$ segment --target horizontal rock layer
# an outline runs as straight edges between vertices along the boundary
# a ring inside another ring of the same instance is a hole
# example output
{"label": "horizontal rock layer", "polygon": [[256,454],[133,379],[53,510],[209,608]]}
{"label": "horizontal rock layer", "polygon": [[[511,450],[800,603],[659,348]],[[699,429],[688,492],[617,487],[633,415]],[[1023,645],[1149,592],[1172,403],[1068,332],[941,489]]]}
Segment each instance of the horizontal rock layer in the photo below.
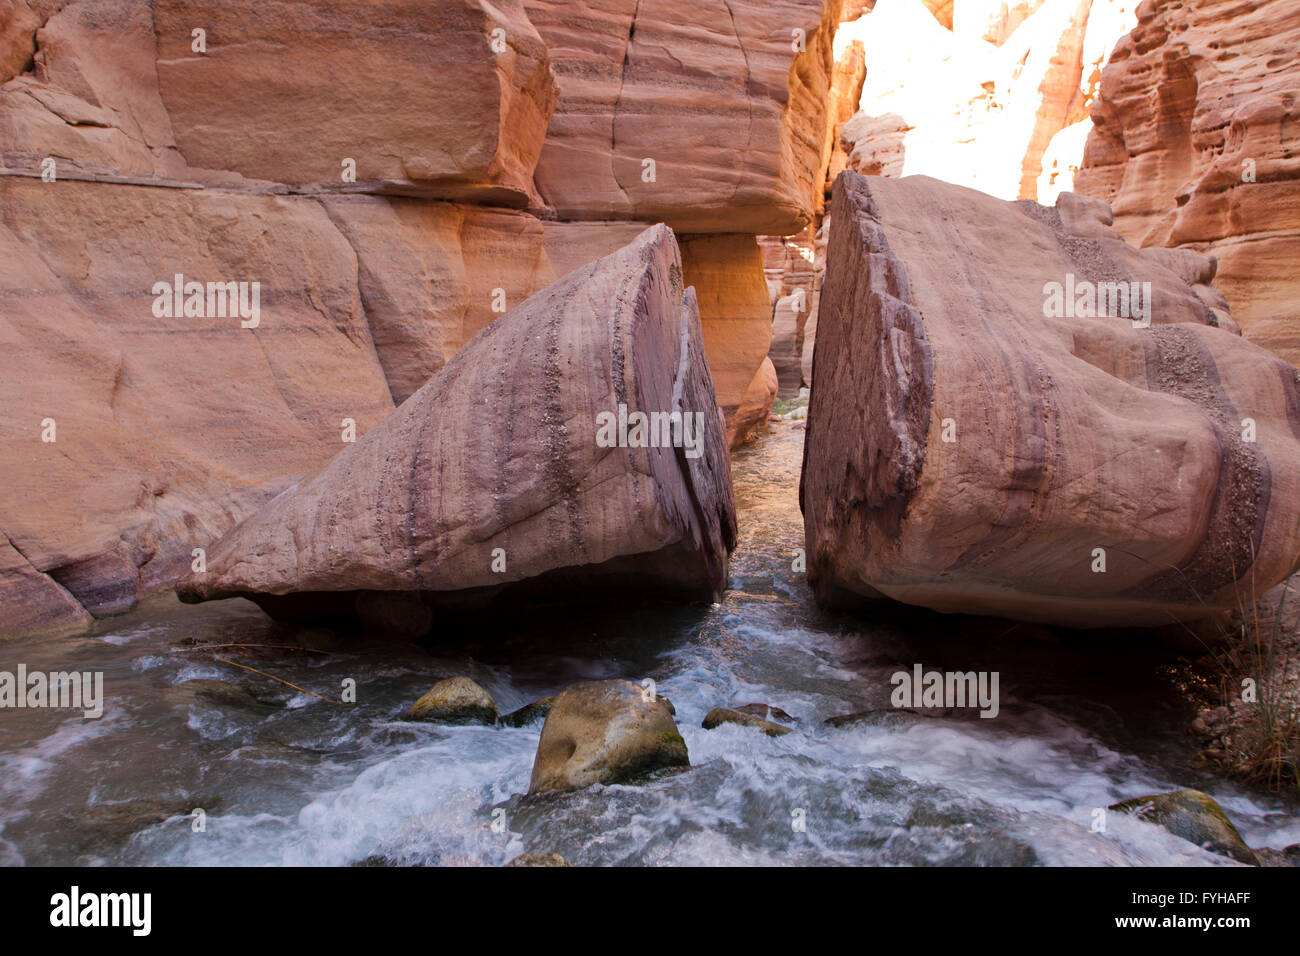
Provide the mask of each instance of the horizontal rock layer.
{"label": "horizontal rock layer", "polygon": [[[191,165],[236,171],[246,177],[298,185],[340,185],[344,160],[355,160],[355,182],[367,188],[523,206],[531,200],[533,170],[556,97],[546,47],[529,21],[522,0],[386,0],[382,3],[326,2],[276,4],[252,0],[231,0],[218,6],[198,0],[154,0],[159,90],[176,131],[177,145]],[[192,30],[205,29],[206,52],[194,52]]]}
{"label": "horizontal rock layer", "polygon": [[[1117,237],[1104,204],[1065,193],[1055,209],[1010,203],[924,177],[868,180],[848,172],[837,180],[818,329],[802,488],[810,579],[821,601],[832,604],[883,596],[944,611],[996,614],[1070,626],[1167,624],[1233,608],[1293,572],[1300,551],[1300,390],[1296,369],[1239,336],[1212,286],[1213,263],[1190,252],[1133,249]],[[1049,307],[1049,283],[1150,282],[1150,328],[1140,328],[1116,310],[1094,317]]]}
{"label": "horizontal rock layer", "polygon": [[[62,4],[40,4],[11,18],[32,30],[0,31],[0,153],[9,169],[35,171],[46,158],[54,158],[66,176],[153,177],[190,182],[227,182],[263,189],[394,193],[522,207],[534,201],[532,175],[557,94],[545,47],[519,1],[449,0],[433,4],[404,0],[362,4],[334,2],[271,4],[241,0],[219,6],[186,0],[75,0]],[[40,11],[50,18],[35,31],[33,20]]]}

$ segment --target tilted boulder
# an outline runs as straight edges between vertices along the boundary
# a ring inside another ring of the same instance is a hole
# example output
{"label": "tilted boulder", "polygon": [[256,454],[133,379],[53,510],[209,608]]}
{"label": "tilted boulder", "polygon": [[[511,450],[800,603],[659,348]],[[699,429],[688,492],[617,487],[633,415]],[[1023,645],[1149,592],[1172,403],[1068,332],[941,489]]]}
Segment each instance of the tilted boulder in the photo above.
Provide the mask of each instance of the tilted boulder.
{"label": "tilted boulder", "polygon": [[[619,251],[575,271],[489,325],[391,416],[334,458],[323,470],[280,495],[208,549],[206,572],[191,574],[178,589],[183,601],[248,596],[274,616],[341,621],[364,610],[359,598],[387,592],[425,601],[535,579],[550,594],[563,584],[709,598],[722,590],[736,529],[725,436],[704,354],[694,292],[683,288],[678,247],[669,228],[656,225]],[[654,435],[637,428],[637,415],[653,415]]]}
{"label": "tilted boulder", "polygon": [[[1300,372],[1240,337],[1212,285],[1214,261],[1183,250],[1137,250],[1116,237],[1106,204],[1065,193],[1054,209],[1009,202],[923,177],[869,180],[847,171],[836,180],[826,279],[822,290],[802,484],[810,582],[823,604],[883,596],[944,611],[995,614],[1069,626],[1156,625],[1210,616],[1264,591],[1295,570],[1300,545]],[[1139,293],[1121,304],[1151,318],[1147,328],[1108,300],[1115,289]],[[1104,292],[1107,308],[1090,318],[1086,291]]]}
{"label": "tilted boulder", "polygon": [[[683,281],[696,289],[707,357],[719,404],[726,419],[729,440],[735,447],[755,423],[765,421],[775,394],[768,386],[768,369],[763,365],[772,335],[770,303],[765,289],[761,253],[753,236],[725,235],[692,235],[681,239]],[[623,246],[650,224],[625,222],[546,222],[545,227],[545,249],[557,277]]]}

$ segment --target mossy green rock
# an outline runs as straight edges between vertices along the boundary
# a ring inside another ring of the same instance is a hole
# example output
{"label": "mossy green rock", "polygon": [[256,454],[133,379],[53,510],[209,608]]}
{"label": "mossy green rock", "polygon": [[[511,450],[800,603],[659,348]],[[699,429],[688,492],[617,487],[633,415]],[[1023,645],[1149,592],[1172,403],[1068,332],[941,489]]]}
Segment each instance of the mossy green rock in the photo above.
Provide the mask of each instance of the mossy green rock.
{"label": "mossy green rock", "polygon": [[1254,853],[1246,844],[1221,807],[1208,795],[1192,788],[1166,793],[1137,797],[1111,805],[1110,809],[1130,814],[1162,827],[1171,833],[1215,853],[1229,857],[1245,864],[1256,866],[1261,864]]}
{"label": "mossy green rock", "polygon": [[490,694],[470,678],[461,676],[441,681],[416,701],[403,716],[403,720],[450,723],[468,723],[495,724],[498,716],[496,704]]}
{"label": "mossy green rock", "polygon": [[727,708],[715,708],[706,715],[702,724],[704,729],[713,729],[725,723],[762,729],[769,737],[776,737],[791,733],[791,728],[736,710]]}
{"label": "mossy green rock", "polygon": [[577,790],[596,784],[622,783],[663,768],[690,766],[687,747],[666,704],[658,697],[648,697],[641,686],[624,680],[578,682],[565,688],[553,704],[542,730],[528,793]]}

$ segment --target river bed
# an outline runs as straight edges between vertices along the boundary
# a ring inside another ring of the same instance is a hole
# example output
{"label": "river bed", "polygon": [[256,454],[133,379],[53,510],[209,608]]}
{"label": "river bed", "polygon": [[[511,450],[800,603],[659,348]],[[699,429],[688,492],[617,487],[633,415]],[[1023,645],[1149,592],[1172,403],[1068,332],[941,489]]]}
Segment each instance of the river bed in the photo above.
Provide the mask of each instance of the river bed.
{"label": "river bed", "polygon": [[[103,671],[105,716],[94,721],[65,710],[0,710],[0,864],[346,865],[363,864],[498,865],[521,853],[557,852],[575,864],[1237,865],[1143,822],[1097,809],[1127,797],[1190,786],[1212,793],[1253,847],[1300,843],[1295,805],[1204,776],[1193,769],[1185,702],[1156,675],[1162,651],[1090,639],[1059,641],[1037,629],[1002,623],[976,640],[947,618],[926,614],[883,620],[822,613],[792,563],[803,536],[797,493],[803,431],[783,422],[733,458],[740,537],[723,602],[699,608],[603,603],[437,627],[432,642],[374,643],[323,653],[279,647],[220,649],[219,644],[286,644],[286,633],[244,600],[186,607],[158,598],[83,635],[0,645],[0,669]],[[674,704],[693,768],[640,783],[525,798],[540,729],[403,723],[397,716],[438,679],[466,674],[488,689],[504,713],[584,678],[650,679]],[[999,671],[1003,704],[997,719],[956,719],[890,714],[838,728],[823,725],[828,716],[889,708],[890,674],[915,666]],[[797,732],[777,738],[731,724],[707,732],[699,725],[710,708],[753,702],[776,705],[797,719]],[[248,689],[257,701],[214,704],[179,685],[194,678],[228,681]],[[357,703],[337,703],[347,680],[356,681]]]}

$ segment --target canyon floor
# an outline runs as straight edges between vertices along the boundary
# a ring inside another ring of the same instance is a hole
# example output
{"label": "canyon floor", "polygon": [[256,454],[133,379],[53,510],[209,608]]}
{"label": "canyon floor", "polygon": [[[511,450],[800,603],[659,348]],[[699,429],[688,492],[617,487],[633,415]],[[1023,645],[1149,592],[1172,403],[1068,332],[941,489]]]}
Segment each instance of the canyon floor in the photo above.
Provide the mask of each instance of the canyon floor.
{"label": "canyon floor", "polygon": [[[1097,810],[1137,795],[1193,786],[1214,795],[1253,848],[1300,843],[1300,818],[1285,797],[1250,791],[1197,768],[1198,744],[1186,731],[1197,703],[1161,673],[1168,649],[1131,647],[1121,656],[1094,639],[1064,640],[1035,627],[923,613],[880,618],[822,613],[791,561],[803,539],[797,492],[804,431],[797,420],[773,425],[733,458],[740,539],[722,602],[700,607],[591,603],[562,611],[439,623],[432,641],[308,651],[242,599],[186,607],[165,596],[78,637],[27,641],[0,646],[0,667],[103,670],[109,699],[100,721],[51,710],[14,710],[0,727],[0,863],[95,864],[498,865],[524,853],[558,853],[575,864],[913,864],[1234,865],[1149,823],[1111,812],[1097,833]],[[673,704],[692,767],[632,785],[597,786],[569,794],[525,796],[541,727],[452,726],[401,721],[398,716],[436,680],[463,673],[490,690],[504,713],[584,678],[650,679]],[[919,662],[938,668],[949,662],[1002,675],[1002,710],[997,720],[879,713],[836,728],[826,718],[888,708],[889,673]],[[796,732],[774,739],[745,726],[700,727],[709,709],[750,702],[768,703],[793,715]],[[334,703],[346,679],[357,681],[356,704]],[[971,641],[981,628],[998,640]]]}

